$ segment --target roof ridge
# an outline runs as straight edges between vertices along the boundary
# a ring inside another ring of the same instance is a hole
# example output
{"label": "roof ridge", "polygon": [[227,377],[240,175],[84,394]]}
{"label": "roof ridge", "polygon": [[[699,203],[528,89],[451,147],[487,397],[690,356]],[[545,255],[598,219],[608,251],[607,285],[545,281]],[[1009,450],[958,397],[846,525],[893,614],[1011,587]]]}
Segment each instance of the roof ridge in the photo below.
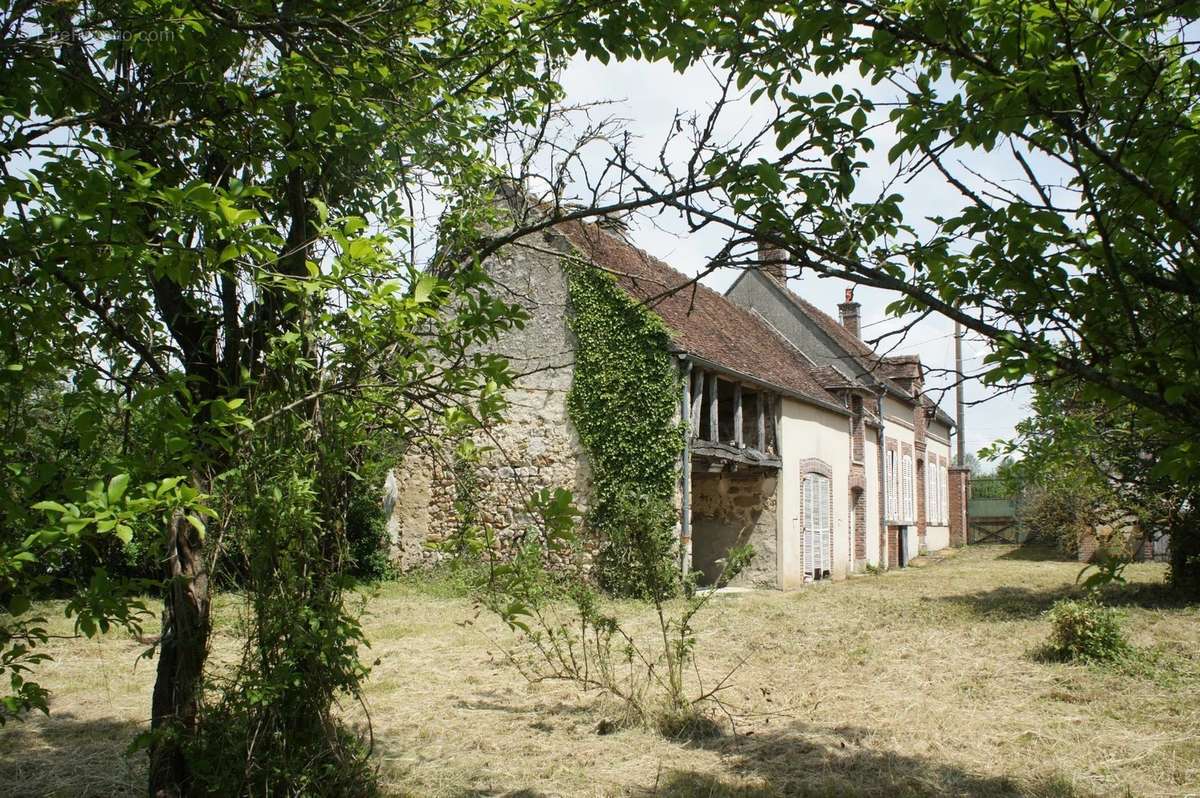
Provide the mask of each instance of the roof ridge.
{"label": "roof ridge", "polygon": [[[742,312],[746,310],[726,297],[720,292],[700,282],[699,276],[691,277],[675,268],[665,261],[653,255],[622,236],[618,236],[602,227],[590,222],[576,222],[583,228],[593,230],[610,239],[616,244],[632,250],[646,260],[678,277],[684,282],[684,286],[674,289],[662,283],[671,292],[661,297],[660,301],[686,290],[686,284],[690,282],[693,287],[710,294],[715,298]],[[649,282],[656,282],[648,278],[628,277],[633,280],[644,279]]]}

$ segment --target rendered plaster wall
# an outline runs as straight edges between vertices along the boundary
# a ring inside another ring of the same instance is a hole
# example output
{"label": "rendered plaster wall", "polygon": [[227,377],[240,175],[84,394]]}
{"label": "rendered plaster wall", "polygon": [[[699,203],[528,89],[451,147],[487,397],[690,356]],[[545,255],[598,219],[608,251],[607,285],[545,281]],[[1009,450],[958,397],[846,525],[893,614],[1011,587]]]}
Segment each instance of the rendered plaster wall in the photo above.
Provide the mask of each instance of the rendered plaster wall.
{"label": "rendered plaster wall", "polygon": [[876,439],[876,429],[868,428],[864,450],[865,456],[865,495],[866,559],[868,564],[878,567],[880,563],[880,530],[879,451]]}
{"label": "rendered plaster wall", "polygon": [[850,440],[846,416],[790,398],[784,398],[781,404],[779,424],[780,453],[782,464],[778,495],[779,553],[779,585],[785,589],[801,587],[804,578],[802,511],[802,484],[805,461],[816,460],[828,465],[831,475],[831,499],[830,518],[832,545],[833,579],[845,578],[850,567],[849,504]]}
{"label": "rendered plaster wall", "polygon": [[[926,462],[932,465],[936,464],[938,468],[947,467],[947,474],[950,460],[949,429],[939,421],[933,421],[928,427],[926,439]],[[950,545],[949,519],[934,518],[935,523],[928,523],[926,530],[926,548],[930,551],[937,551]],[[945,503],[948,509],[949,503],[946,499]],[[944,489],[948,492],[948,483]]]}

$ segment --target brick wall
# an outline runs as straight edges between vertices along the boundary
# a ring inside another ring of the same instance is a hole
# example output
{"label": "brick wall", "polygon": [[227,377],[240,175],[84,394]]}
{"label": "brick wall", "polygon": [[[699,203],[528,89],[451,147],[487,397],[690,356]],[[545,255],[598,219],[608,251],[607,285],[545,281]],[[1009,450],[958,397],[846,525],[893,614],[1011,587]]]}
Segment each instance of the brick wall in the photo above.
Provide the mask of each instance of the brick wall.
{"label": "brick wall", "polygon": [[867,558],[866,545],[866,513],[867,507],[865,490],[861,488],[851,488],[850,495],[850,505],[853,515],[853,540],[852,567],[856,572],[865,568]]}
{"label": "brick wall", "polygon": [[952,467],[948,469],[949,499],[949,536],[950,546],[959,547],[966,545],[967,539],[966,535],[968,522],[967,511],[967,500],[969,496],[970,472],[968,468],[960,467]]}
{"label": "brick wall", "polygon": [[851,556],[851,570],[856,571],[864,570],[867,559],[866,522],[866,493],[867,476],[865,472],[865,438],[866,434],[863,397],[854,393],[851,397],[850,404],[852,413],[851,424],[851,464],[849,506],[853,521]]}

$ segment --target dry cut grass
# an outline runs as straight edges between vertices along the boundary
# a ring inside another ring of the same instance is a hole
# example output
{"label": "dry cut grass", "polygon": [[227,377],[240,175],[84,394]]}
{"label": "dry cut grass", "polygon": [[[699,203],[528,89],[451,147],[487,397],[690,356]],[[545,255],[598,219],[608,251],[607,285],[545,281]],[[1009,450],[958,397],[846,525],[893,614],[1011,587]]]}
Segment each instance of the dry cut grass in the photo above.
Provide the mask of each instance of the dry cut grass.
{"label": "dry cut grass", "polygon": [[[1054,561],[1033,550],[981,546],[921,567],[788,593],[758,592],[719,597],[701,622],[699,678],[709,684],[744,660],[725,696],[736,711],[736,734],[684,744],[635,727],[600,736],[594,730],[614,709],[603,698],[556,683],[529,684],[503,661],[509,635],[467,601],[437,586],[412,581],[386,586],[368,602],[367,629],[378,661],[367,691],[377,755],[385,787],[391,794],[423,796],[697,796],[713,798],[824,795],[871,796],[943,795],[988,796],[1184,795],[1200,791],[1200,608],[1174,605],[1162,589],[1162,566],[1131,565],[1132,584],[1119,596],[1138,655],[1129,662],[1104,668],[1040,662],[1032,653],[1049,634],[1042,612],[1071,590],[1078,565]],[[0,730],[0,793],[16,795],[112,795],[137,793],[144,780],[143,758],[124,759],[120,752],[145,721],[154,669],[145,661],[134,665],[141,645],[114,637],[99,641],[60,641],[41,680],[54,690],[53,714]],[[229,605],[218,623],[217,659],[227,658],[236,645]],[[647,621],[644,609],[626,604],[618,609],[636,625]]]}

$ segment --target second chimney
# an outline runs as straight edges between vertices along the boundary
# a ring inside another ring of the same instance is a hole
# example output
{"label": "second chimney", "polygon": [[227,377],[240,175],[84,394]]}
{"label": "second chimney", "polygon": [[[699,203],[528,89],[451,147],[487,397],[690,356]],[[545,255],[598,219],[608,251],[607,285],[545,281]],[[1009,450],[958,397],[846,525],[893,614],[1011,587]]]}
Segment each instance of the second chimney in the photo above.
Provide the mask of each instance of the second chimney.
{"label": "second chimney", "polygon": [[839,315],[841,324],[852,334],[857,338],[861,338],[860,321],[860,304],[854,301],[853,294],[854,288],[847,288],[845,292],[845,302],[838,305]]}
{"label": "second chimney", "polygon": [[775,278],[782,285],[786,285],[786,271],[787,251],[777,248],[765,243],[760,243],[758,248],[759,268],[762,272]]}

